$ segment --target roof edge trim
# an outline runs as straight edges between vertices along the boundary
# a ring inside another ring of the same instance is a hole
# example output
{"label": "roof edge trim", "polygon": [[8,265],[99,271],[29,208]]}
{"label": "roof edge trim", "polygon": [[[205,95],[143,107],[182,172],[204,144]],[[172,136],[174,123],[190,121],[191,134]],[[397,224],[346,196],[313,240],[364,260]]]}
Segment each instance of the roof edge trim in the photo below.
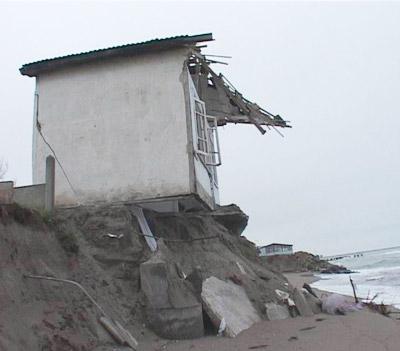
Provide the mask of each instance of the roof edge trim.
{"label": "roof edge trim", "polygon": [[106,59],[116,57],[123,57],[136,55],[151,52],[161,51],[195,44],[199,42],[210,41],[214,40],[211,32],[202,34],[194,35],[185,35],[159,39],[155,39],[143,42],[129,44],[90,51],[74,54],[47,59],[25,64],[20,69],[20,74],[32,77],[36,76],[40,73],[46,71],[58,69],[67,66],[82,63],[90,62],[101,59]]}

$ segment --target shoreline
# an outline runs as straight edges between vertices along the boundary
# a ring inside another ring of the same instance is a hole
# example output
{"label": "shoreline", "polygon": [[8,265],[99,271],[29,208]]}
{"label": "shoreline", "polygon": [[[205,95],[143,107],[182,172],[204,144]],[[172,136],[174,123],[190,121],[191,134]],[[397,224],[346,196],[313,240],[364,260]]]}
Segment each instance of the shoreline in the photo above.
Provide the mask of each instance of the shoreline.
{"label": "shoreline", "polygon": [[348,297],[354,298],[354,296],[340,293],[337,293],[313,287],[311,285],[316,282],[321,280],[323,279],[315,275],[318,274],[322,274],[318,272],[314,272],[308,271],[310,272],[295,272],[283,273],[283,274],[292,286],[297,288],[299,289],[303,288],[303,284],[309,284],[312,288],[314,290],[318,291],[322,293],[333,294],[333,293],[341,295]]}
{"label": "shoreline", "polygon": [[[316,274],[321,274],[318,272],[314,272],[308,271],[310,272],[288,273],[283,274],[287,279],[292,286],[299,289],[303,288],[303,284],[306,283],[310,285],[313,291],[317,292],[319,297],[323,296],[325,294],[336,294],[344,296],[347,298],[354,300],[354,296],[340,293],[333,292],[313,287],[312,288],[312,284],[318,281],[322,280],[321,278],[316,276]],[[358,298],[362,299],[361,297]]]}
{"label": "shoreline", "polygon": [[306,272],[292,272],[282,273],[293,287],[300,288],[302,288],[304,283],[306,283],[310,285],[315,282],[320,280],[322,279],[316,276],[317,272],[308,271]]}
{"label": "shoreline", "polygon": [[[345,297],[349,302],[354,303],[354,295],[334,292],[313,287],[312,284],[323,279],[315,275],[321,273],[315,272],[307,271],[309,272],[283,273],[283,274],[292,286],[301,289],[304,283],[309,284],[313,290],[320,298],[325,295],[337,294]],[[396,307],[392,304],[384,304],[387,306],[388,310],[400,316],[400,309]],[[361,301],[367,300],[367,298],[362,296],[356,296]],[[400,318],[396,318],[390,315],[385,317],[397,320],[399,320]]]}
{"label": "shoreline", "polygon": [[308,272],[285,273],[283,274],[292,286],[298,289],[302,289],[305,283],[310,285],[312,289],[317,295],[320,298],[327,295],[336,294],[344,296],[349,303],[354,303],[354,296],[352,295],[340,294],[326,290],[316,288],[312,286],[313,283],[321,280],[321,278],[316,276],[320,272],[312,272],[310,271]]}

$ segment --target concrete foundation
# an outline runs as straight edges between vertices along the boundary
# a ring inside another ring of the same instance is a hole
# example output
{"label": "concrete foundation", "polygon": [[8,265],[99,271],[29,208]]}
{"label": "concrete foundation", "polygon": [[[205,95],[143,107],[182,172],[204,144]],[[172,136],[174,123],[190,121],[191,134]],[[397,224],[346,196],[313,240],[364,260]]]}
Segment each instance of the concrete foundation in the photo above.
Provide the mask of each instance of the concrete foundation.
{"label": "concrete foundation", "polygon": [[212,213],[213,218],[218,222],[224,226],[229,230],[231,234],[235,235],[240,236],[246,227],[248,222],[248,216],[242,212],[238,206],[232,204],[228,206],[219,207],[214,211]]}

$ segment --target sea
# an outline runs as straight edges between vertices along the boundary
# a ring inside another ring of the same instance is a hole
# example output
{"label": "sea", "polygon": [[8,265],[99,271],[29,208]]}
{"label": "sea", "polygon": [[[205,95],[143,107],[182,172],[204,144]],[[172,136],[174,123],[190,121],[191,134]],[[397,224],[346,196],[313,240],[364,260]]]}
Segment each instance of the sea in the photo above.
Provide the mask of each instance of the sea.
{"label": "sea", "polygon": [[371,299],[375,296],[374,302],[392,305],[397,308],[400,308],[400,246],[390,248],[368,251],[359,252],[352,254],[343,255],[343,258],[329,262],[339,265],[342,265],[355,272],[350,274],[320,274],[316,276],[321,279],[311,285],[318,289],[341,294],[353,296],[353,292],[349,277],[355,284],[357,296],[363,299]]}

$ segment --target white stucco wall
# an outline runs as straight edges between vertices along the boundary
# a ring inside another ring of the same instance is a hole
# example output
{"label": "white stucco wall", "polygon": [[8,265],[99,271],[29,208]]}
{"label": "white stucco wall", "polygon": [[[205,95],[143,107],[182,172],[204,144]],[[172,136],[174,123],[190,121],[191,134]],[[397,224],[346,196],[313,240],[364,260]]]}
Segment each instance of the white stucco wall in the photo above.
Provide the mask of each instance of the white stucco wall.
{"label": "white stucco wall", "polygon": [[[81,65],[43,74],[37,79],[38,107],[38,117],[44,136],[55,151],[65,170],[78,196],[74,194],[61,171],[60,167],[56,164],[56,205],[66,205],[99,201],[125,201],[186,194],[190,193],[187,126],[183,81],[183,65],[186,58],[186,50],[177,50],[125,58],[108,60],[101,63]],[[35,129],[34,133],[33,162],[33,178],[35,183],[44,182],[45,158],[50,152]]]}

